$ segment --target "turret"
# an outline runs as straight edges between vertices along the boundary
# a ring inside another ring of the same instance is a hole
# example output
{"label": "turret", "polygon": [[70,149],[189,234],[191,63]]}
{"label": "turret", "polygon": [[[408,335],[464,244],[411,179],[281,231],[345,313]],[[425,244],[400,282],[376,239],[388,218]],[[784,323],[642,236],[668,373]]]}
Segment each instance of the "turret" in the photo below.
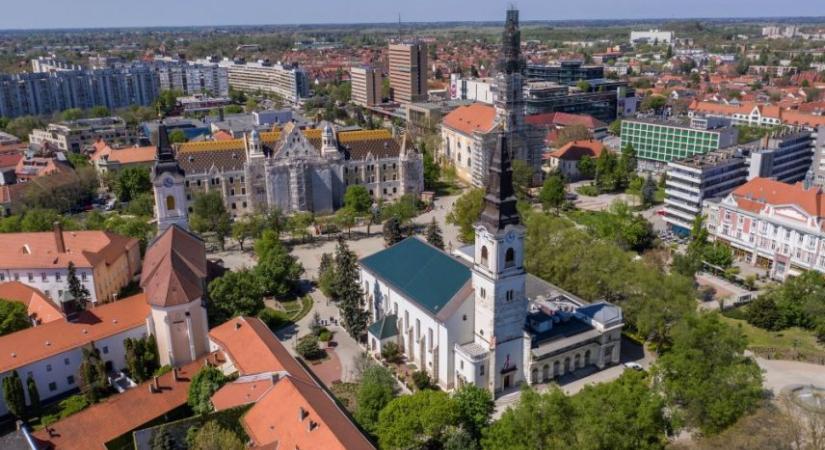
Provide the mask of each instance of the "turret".
{"label": "turret", "polygon": [[339,152],[335,132],[331,124],[328,121],[323,128],[322,137],[322,149],[321,147],[322,156],[329,158],[334,157],[339,157]]}

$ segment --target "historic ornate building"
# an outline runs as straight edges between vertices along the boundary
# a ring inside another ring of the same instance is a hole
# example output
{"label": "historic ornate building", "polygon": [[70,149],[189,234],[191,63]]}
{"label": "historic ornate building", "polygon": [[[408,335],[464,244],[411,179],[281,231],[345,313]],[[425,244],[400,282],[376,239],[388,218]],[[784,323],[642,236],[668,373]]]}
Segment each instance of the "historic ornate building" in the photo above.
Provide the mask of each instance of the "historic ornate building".
{"label": "historic ornate building", "polygon": [[337,131],[329,123],[320,128],[302,130],[290,122],[282,129],[259,133],[254,131],[240,139],[185,143],[178,149],[177,159],[185,174],[186,199],[191,201],[194,194],[216,190],[220,191],[229,211],[235,216],[259,210],[277,208],[286,213],[301,211],[328,213],[342,206],[347,185],[364,185],[375,199],[394,200],[405,194],[418,195],[423,189],[423,162],[412,142],[405,137],[395,138],[389,130],[371,130]]}

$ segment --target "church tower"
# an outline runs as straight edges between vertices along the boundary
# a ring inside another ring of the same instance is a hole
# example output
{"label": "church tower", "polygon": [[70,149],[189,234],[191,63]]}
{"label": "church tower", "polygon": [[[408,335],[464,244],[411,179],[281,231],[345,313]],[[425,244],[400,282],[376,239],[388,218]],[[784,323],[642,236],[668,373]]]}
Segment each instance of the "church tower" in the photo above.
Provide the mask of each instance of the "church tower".
{"label": "church tower", "polygon": [[339,151],[335,132],[331,124],[327,122],[324,127],[322,133],[322,145],[321,152],[323,157],[330,159],[338,158],[341,156]]}
{"label": "church tower", "polygon": [[520,223],[512,180],[512,151],[509,133],[500,133],[497,137],[496,147],[492,156],[485,198],[485,207],[475,227],[475,239],[474,262],[472,269],[472,281],[475,294],[475,307],[474,341],[489,350],[487,384],[493,393],[514,387],[524,381],[524,350],[526,337],[524,330],[528,307],[525,289],[526,273],[523,263],[525,229]]}
{"label": "church tower", "polygon": [[185,173],[176,160],[169,142],[166,126],[161,122],[158,129],[156,157],[152,172],[152,179],[155,202],[155,216],[157,220],[159,235],[172,225],[176,225],[185,230],[189,230],[187,204],[185,190]]}

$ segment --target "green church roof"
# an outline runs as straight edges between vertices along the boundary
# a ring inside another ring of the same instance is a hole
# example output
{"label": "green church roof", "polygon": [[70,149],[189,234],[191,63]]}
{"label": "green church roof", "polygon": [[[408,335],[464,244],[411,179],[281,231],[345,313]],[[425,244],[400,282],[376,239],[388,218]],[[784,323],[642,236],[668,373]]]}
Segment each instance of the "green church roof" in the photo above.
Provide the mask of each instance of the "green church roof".
{"label": "green church roof", "polygon": [[397,315],[387,315],[372,324],[368,328],[368,332],[380,340],[396,336],[398,335],[397,322]]}
{"label": "green church roof", "polygon": [[414,237],[410,237],[393,246],[360,260],[361,265],[404,296],[418,304],[433,314],[438,314],[449,301],[469,281],[471,274],[469,268],[454,258],[440,250]]}

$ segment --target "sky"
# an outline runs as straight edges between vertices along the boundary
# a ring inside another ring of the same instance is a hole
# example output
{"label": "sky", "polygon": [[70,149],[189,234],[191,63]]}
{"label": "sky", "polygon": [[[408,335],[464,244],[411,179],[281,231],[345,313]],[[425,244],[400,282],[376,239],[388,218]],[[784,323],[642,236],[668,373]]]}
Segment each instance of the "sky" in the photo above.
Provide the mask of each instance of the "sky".
{"label": "sky", "polygon": [[825,16],[825,0],[587,0],[583,1],[561,0],[529,0],[513,1],[491,0],[187,0],[0,0],[0,29],[114,27],[205,25],[303,24],[336,23],[396,22],[400,13],[403,21],[456,21],[503,20],[505,9],[512,3],[520,10],[522,20],[611,19],[730,17]]}

